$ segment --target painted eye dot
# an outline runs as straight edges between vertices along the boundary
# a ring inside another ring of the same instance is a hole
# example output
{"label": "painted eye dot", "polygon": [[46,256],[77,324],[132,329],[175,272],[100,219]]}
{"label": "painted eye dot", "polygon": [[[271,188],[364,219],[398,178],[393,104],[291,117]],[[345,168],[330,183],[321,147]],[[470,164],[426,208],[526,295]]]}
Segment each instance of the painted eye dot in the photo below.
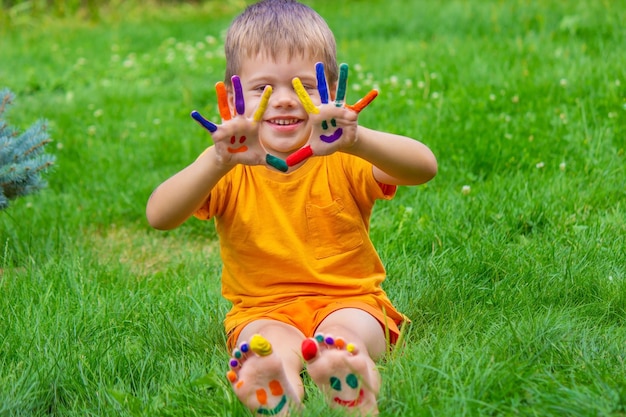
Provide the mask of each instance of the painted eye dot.
{"label": "painted eye dot", "polygon": [[336,377],[335,378],[334,376],[330,378],[330,386],[333,390],[337,391],[341,391],[342,387],[340,386],[342,385],[340,380]]}
{"label": "painted eye dot", "polygon": [[[326,130],[329,128],[328,123],[325,119],[322,123],[322,127],[325,131]],[[334,127],[336,127],[336,121],[333,117],[333,119],[331,119],[331,125]]]}
{"label": "painted eye dot", "polygon": [[353,374],[349,374],[346,378],[346,382],[351,388],[355,389],[358,387],[359,383],[357,376]]}
{"label": "painted eye dot", "polygon": [[233,135],[230,139],[231,144],[235,144],[236,140],[236,137],[234,136]]}
{"label": "painted eye dot", "polygon": [[239,142],[242,143],[244,143],[246,140],[246,136],[243,136],[241,137]]}

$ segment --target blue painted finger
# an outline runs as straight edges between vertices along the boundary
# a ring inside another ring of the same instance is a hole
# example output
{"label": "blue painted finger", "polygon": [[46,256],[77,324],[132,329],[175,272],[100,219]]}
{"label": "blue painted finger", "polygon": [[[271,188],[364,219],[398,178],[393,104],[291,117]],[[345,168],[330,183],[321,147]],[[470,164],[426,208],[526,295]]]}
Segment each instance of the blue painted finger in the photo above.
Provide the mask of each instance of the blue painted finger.
{"label": "blue painted finger", "polygon": [[195,120],[202,126],[211,133],[215,132],[218,128],[215,124],[209,121],[202,116],[201,117],[200,113],[195,110],[191,112],[191,117]]}
{"label": "blue painted finger", "polygon": [[324,69],[324,66],[322,62],[317,62],[316,67],[317,87],[320,95],[322,104],[326,104],[329,102],[329,98],[328,87]]}
{"label": "blue painted finger", "polygon": [[234,75],[231,79],[233,87],[235,94],[235,106],[237,114],[244,115],[245,111],[245,104],[242,87],[241,81],[238,75]]}

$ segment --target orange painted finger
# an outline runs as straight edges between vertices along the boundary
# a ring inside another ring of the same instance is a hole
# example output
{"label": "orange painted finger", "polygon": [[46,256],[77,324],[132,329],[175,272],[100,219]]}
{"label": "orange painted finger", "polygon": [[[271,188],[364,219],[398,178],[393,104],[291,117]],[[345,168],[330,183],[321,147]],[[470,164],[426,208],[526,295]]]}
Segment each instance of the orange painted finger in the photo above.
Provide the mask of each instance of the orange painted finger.
{"label": "orange painted finger", "polygon": [[345,105],[345,107],[357,113],[359,113],[373,101],[378,95],[378,91],[376,90],[371,90],[371,91],[353,105]]}
{"label": "orange painted finger", "polygon": [[223,120],[230,120],[232,117],[231,111],[228,102],[228,97],[226,88],[225,83],[221,81],[216,83],[215,87],[217,95],[218,107],[220,115]]}

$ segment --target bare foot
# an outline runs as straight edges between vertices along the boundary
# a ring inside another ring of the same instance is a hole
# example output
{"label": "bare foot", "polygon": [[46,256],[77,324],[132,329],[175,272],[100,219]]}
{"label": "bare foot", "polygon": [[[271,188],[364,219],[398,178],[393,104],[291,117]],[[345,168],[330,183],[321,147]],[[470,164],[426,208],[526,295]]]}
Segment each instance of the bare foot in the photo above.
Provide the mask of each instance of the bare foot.
{"label": "bare foot", "polygon": [[299,407],[300,401],[287,377],[281,359],[272,351],[272,347],[268,340],[257,334],[251,337],[249,343],[245,342],[235,349],[229,362],[230,369],[227,376],[237,396],[244,405],[259,415],[273,415],[281,416],[288,415],[291,407]]}
{"label": "bare foot", "polygon": [[378,415],[377,400],[376,400],[380,387],[380,377],[373,361],[365,352],[361,352],[358,347],[339,338],[334,338],[329,335],[316,334],[315,338],[306,339],[302,344],[302,351],[303,357],[307,363],[307,369],[311,378],[326,396],[331,407],[345,407],[353,412],[356,416]]}

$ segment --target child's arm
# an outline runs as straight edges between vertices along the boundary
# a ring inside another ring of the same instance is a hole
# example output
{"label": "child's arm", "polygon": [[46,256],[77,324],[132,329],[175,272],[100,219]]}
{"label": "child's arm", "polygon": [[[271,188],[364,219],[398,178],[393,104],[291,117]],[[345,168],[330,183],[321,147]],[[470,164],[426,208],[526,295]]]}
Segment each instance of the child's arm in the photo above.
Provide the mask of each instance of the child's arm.
{"label": "child's arm", "polygon": [[194,162],[161,184],[152,194],[147,204],[146,213],[149,224],[153,227],[160,230],[169,230],[177,227],[186,221],[206,200],[210,192],[217,183],[234,165],[221,163],[217,156],[213,145]]}
{"label": "child's arm", "polygon": [[245,105],[239,77],[233,75],[232,80],[235,93],[235,117],[229,107],[226,90],[222,81],[216,85],[218,104],[223,123],[219,126],[205,119],[196,111],[192,112],[192,117],[211,134],[215,145],[210,147],[193,163],[167,180],[154,191],[147,204],[146,213],[149,224],[156,229],[167,230],[178,227],[201,207],[218,181],[237,164],[257,165],[266,164],[281,170],[288,170],[286,165],[283,161],[268,155],[258,140],[258,123],[265,110],[272,91],[269,86],[265,89],[258,107],[251,118],[245,117]]}
{"label": "child's arm", "polygon": [[374,164],[374,175],[377,181],[385,184],[396,185],[416,185],[425,183],[432,179],[437,173],[437,161],[431,150],[419,141],[406,137],[389,133],[377,131],[360,126],[357,127],[357,140],[349,147],[341,150],[362,158]]}

